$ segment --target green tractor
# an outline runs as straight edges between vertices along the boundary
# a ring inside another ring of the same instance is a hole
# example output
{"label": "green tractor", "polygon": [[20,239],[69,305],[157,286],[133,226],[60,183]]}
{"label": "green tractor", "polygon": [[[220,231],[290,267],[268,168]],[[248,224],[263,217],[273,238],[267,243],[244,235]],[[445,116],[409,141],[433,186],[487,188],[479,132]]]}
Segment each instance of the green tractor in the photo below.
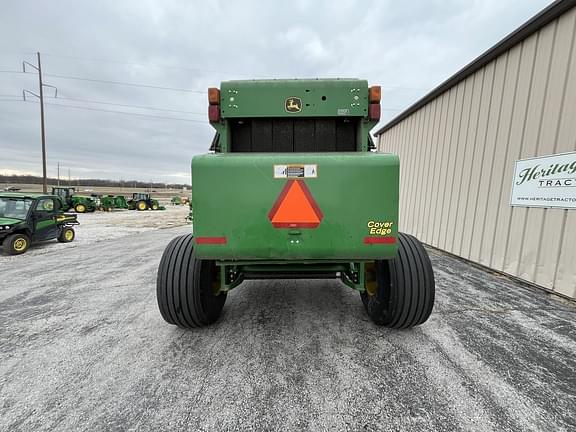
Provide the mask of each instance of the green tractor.
{"label": "green tractor", "polygon": [[186,221],[190,223],[194,222],[193,221],[193,209],[192,204],[190,201],[188,204],[189,209],[189,213],[187,217],[186,216]]}
{"label": "green tractor", "polygon": [[75,194],[75,188],[67,187],[52,187],[52,195],[58,196],[61,202],[62,209],[65,211],[73,210],[77,213],[95,212],[100,206],[99,197],[79,195]]}
{"label": "green tractor", "polygon": [[193,233],[175,238],[168,245],[161,259],[157,277],[157,299],[161,315],[169,323],[184,328],[200,327],[213,323],[219,318],[229,291],[249,279],[337,279],[358,292],[366,312],[375,324],[393,328],[408,328],[424,323],[433,309],[435,290],[434,274],[427,252],[417,238],[398,231],[399,183],[399,158],[395,155],[375,152],[369,132],[380,119],[380,86],[368,87],[367,81],[355,79],[317,79],[313,80],[256,80],[223,82],[220,89],[208,89],[209,121],[216,130],[210,153],[192,158],[192,202],[194,210]]}
{"label": "green tractor", "polygon": [[18,255],[26,252],[32,243],[54,239],[64,243],[72,242],[75,238],[75,232],[72,226],[78,225],[77,216],[63,213],[61,199],[56,195],[9,193],[0,193],[0,242],[5,253],[11,255]]}
{"label": "green tractor", "polygon": [[146,193],[133,193],[132,198],[127,201],[128,209],[142,211],[151,209],[152,210],[164,210],[164,206],[160,206],[158,201],[151,198],[150,194]]}

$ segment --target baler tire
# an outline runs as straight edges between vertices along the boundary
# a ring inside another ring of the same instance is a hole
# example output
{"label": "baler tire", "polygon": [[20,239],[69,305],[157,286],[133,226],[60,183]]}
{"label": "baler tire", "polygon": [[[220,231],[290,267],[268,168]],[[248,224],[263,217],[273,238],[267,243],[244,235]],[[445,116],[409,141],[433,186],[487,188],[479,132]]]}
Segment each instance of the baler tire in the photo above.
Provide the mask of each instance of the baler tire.
{"label": "baler tire", "polygon": [[86,211],[86,206],[83,204],[79,204],[75,205],[74,209],[76,213],[85,213]]}
{"label": "baler tire", "polygon": [[195,257],[193,235],[189,234],[174,239],[169,243],[164,252],[159,265],[157,280],[157,300],[160,312],[165,321],[182,328],[195,328],[205,326],[216,322],[220,316],[227,296],[225,292],[214,295],[212,288],[214,272],[218,270],[213,260],[200,260]]}
{"label": "baler tire", "polygon": [[427,321],[433,309],[435,294],[435,285],[433,269],[427,253],[423,246],[415,237],[402,233],[398,233],[399,249],[395,259],[376,261],[376,269],[378,285],[376,294],[372,296],[365,292],[361,293],[361,297],[367,312],[374,323],[387,327],[397,329],[406,329],[422,324]]}

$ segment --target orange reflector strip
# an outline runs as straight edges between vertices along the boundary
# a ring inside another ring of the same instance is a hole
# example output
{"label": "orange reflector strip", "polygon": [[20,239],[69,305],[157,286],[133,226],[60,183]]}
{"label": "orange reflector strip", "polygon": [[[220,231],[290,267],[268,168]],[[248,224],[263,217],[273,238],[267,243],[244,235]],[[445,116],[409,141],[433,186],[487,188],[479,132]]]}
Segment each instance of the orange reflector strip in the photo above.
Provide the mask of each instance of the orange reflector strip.
{"label": "orange reflector strip", "polygon": [[208,91],[208,100],[210,105],[219,105],[220,103],[220,90],[217,88],[209,88]]}
{"label": "orange reflector strip", "polygon": [[369,236],[364,238],[364,244],[393,244],[397,241],[395,237],[384,237],[380,236],[376,237],[369,237]]}
{"label": "orange reflector strip", "polygon": [[381,100],[381,87],[379,86],[373,86],[369,88],[369,102],[372,103],[379,103]]}
{"label": "orange reflector strip", "polygon": [[195,237],[195,243],[198,244],[227,244],[227,238],[225,237]]}
{"label": "orange reflector strip", "polygon": [[304,181],[293,180],[289,180],[286,184],[268,215],[270,221],[275,228],[316,228],[320,223],[323,218],[323,214],[314,199]]}

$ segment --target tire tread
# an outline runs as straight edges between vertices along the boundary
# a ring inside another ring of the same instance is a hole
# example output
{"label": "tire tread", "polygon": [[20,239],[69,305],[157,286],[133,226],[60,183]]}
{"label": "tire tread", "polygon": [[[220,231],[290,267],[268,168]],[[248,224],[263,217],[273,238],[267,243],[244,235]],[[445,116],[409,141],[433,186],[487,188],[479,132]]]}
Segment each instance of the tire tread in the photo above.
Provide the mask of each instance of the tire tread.
{"label": "tire tread", "polygon": [[378,278],[379,284],[378,293],[375,297],[370,299],[366,293],[362,293],[362,299],[369,315],[376,324],[396,329],[404,329],[419,325],[427,321],[433,309],[435,293],[435,285],[433,269],[427,253],[423,246],[415,237],[400,232],[398,236],[399,245],[398,254],[393,260],[377,262],[377,269],[381,272],[389,271],[389,278],[385,278],[381,274]]}
{"label": "tire tread", "polygon": [[226,299],[226,293],[221,293],[215,297],[211,291],[211,274],[213,261],[195,259],[193,235],[189,234],[172,239],[166,248],[160,261],[157,278],[157,300],[161,315],[166,322],[184,328],[192,328],[201,327],[213,323],[219,318]]}

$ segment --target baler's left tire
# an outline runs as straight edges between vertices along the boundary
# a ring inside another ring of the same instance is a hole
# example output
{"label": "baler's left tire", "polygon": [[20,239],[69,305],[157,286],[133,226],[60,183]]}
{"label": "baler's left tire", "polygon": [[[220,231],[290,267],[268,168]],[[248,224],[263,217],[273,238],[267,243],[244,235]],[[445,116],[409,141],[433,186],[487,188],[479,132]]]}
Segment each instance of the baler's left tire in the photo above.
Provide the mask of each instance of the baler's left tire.
{"label": "baler's left tire", "polygon": [[375,261],[376,278],[377,284],[375,291],[371,293],[367,290],[360,295],[369,316],[376,324],[391,328],[400,329],[410,328],[423,323],[428,319],[433,309],[435,294],[435,285],[433,269],[428,254],[420,242],[414,237],[410,235],[399,233],[399,248],[397,256],[392,260]]}
{"label": "baler's left tire", "polygon": [[215,294],[218,281],[218,269],[213,260],[200,260],[195,257],[193,235],[189,234],[174,239],[169,243],[164,252],[159,265],[157,280],[157,300],[160,312],[165,321],[183,328],[193,328],[205,326],[216,322],[220,316],[227,296],[226,292]]}

